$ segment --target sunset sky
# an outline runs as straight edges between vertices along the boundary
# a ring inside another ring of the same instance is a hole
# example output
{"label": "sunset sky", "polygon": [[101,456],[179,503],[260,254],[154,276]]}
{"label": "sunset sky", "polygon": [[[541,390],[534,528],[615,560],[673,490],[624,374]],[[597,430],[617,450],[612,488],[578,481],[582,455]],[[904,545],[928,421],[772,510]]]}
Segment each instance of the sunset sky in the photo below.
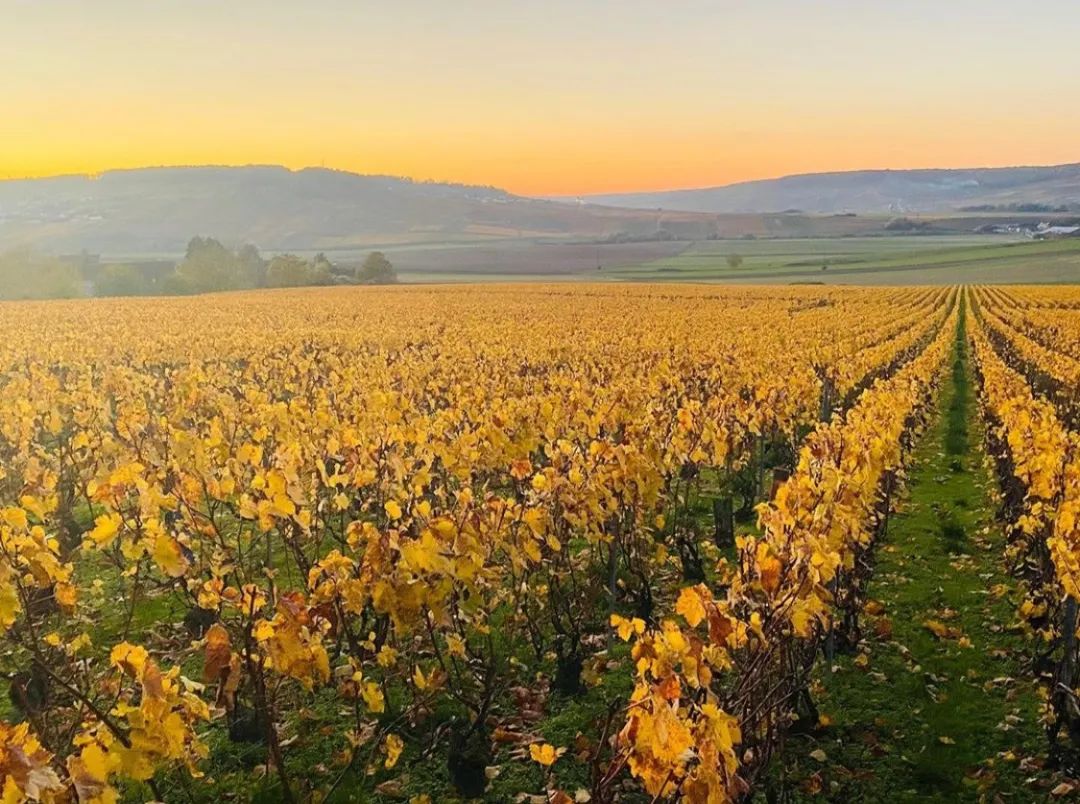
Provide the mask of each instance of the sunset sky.
{"label": "sunset sky", "polygon": [[989,166],[1080,162],[1080,9],[1067,0],[1025,4],[1009,0],[822,0],[542,0],[307,0],[303,3],[272,0],[0,0],[4,45],[0,49],[0,179],[152,165],[277,163],[496,185],[522,194],[563,194],[705,186],[799,172],[869,168]]}

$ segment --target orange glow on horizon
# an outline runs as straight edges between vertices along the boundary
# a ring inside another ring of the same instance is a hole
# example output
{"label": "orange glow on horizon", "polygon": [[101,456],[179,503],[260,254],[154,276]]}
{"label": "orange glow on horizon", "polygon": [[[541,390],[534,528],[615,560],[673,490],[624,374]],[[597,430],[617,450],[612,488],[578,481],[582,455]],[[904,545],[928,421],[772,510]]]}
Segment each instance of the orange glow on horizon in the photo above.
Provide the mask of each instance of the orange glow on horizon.
{"label": "orange glow on horizon", "polygon": [[22,4],[0,49],[0,83],[6,111],[0,119],[0,178],[35,177],[161,165],[246,165],[323,166],[356,172],[496,186],[522,195],[576,195],[703,187],[798,173],[880,168],[966,167],[1080,162],[1080,108],[1068,101],[1080,95],[1080,54],[1068,25],[1047,26],[1044,19],[1075,14],[1067,0],[1048,0],[1038,17],[1001,0],[983,0],[976,14],[958,4],[823,1],[765,0],[755,4],[671,3],[551,0],[510,4],[476,0],[462,8],[428,0],[404,0],[391,6],[366,0],[313,0],[306,12],[257,0],[235,0],[228,4],[147,4],[133,0],[102,0],[57,14],[45,4]]}
{"label": "orange glow on horizon", "polygon": [[[446,131],[437,143],[409,128],[393,131],[348,133],[334,141],[313,132],[286,132],[282,140],[249,125],[201,136],[197,130],[177,136],[169,127],[133,115],[120,126],[99,120],[102,137],[95,142],[74,129],[71,136],[9,138],[0,158],[0,178],[102,173],[107,170],[153,166],[279,164],[292,169],[319,166],[356,172],[495,186],[521,195],[576,195],[704,187],[799,173],[888,168],[981,167],[1064,163],[1080,160],[1080,147],[1069,126],[1062,127],[1062,111],[1053,109],[1017,120],[992,120],[985,130],[993,135],[974,136],[964,128],[924,128],[921,119],[888,116],[811,126],[794,131],[780,119],[756,121],[742,131],[725,132],[722,125],[704,121],[684,133],[643,124],[633,130],[537,127],[524,131],[494,129],[490,135],[456,137]],[[141,136],[124,138],[109,136],[118,129],[143,132]]]}

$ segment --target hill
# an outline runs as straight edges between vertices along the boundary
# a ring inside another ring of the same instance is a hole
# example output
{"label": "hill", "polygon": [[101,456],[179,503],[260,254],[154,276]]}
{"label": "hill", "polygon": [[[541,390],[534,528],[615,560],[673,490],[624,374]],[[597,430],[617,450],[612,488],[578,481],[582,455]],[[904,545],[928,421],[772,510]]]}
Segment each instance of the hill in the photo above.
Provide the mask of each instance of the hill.
{"label": "hill", "polygon": [[[211,235],[229,243],[252,242],[267,250],[342,249],[401,243],[465,241],[509,237],[608,237],[620,232],[647,238],[658,230],[656,213],[633,210],[616,210],[521,197],[496,188],[437,183],[316,168],[295,171],[276,166],[155,168],[109,171],[100,175],[0,181],[0,249],[26,245],[55,252],[85,250],[103,253],[180,253],[193,234]],[[690,214],[665,217],[664,226],[682,236],[701,237],[713,228],[713,216]]]}
{"label": "hill", "polygon": [[[490,187],[428,182],[315,168],[294,171],[278,166],[152,168],[110,171],[100,175],[0,181],[0,251],[27,246],[39,251],[64,254],[85,251],[110,257],[177,257],[193,235],[212,236],[233,247],[248,241],[267,251],[326,252],[344,260],[373,249],[413,249],[418,271],[427,272],[431,261],[417,250],[435,248],[474,269],[478,254],[460,247],[518,243],[543,245],[528,254],[499,245],[487,261],[497,273],[518,273],[526,265],[542,273],[565,273],[565,249],[551,252],[549,243],[643,244],[642,248],[623,248],[634,260],[661,258],[682,250],[665,241],[749,237],[782,238],[879,236],[892,233],[890,218],[913,210],[921,212],[917,234],[971,233],[1002,221],[1042,220],[1048,215],[1022,213],[1028,207],[1080,206],[1080,165],[1051,168],[1022,168],[998,170],[873,171],[796,176],[709,189],[594,197],[576,201],[528,198]],[[610,260],[582,251],[585,263],[620,264],[625,256]]]}
{"label": "hill", "polygon": [[718,187],[669,191],[585,196],[585,202],[633,208],[696,211],[719,214],[795,210],[810,214],[867,213],[952,212],[975,208],[981,211],[1050,211],[1061,206],[1063,211],[1080,211],[1080,163],[1059,166],[969,169],[873,170],[795,175],[774,179],[744,182]]}

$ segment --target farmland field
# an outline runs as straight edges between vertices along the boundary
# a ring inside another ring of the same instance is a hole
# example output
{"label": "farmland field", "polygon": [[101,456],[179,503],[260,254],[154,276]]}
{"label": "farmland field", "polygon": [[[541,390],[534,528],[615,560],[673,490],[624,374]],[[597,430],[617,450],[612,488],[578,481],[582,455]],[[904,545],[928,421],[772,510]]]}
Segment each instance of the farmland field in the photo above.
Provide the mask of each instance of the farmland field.
{"label": "farmland field", "polygon": [[[1073,287],[775,287],[581,282],[261,291],[174,298],[0,303],[0,726],[0,776],[6,801],[359,801],[718,802],[759,800],[1023,800],[1072,794],[1077,715],[1076,599],[1080,594],[1080,289]],[[818,258],[823,244],[754,243],[742,270]],[[890,271],[892,242],[853,245],[843,259]],[[722,247],[710,244],[673,260],[722,261]],[[933,271],[943,251],[928,238],[919,258]],[[1051,259],[1066,249],[1049,243],[1024,254]]]}
{"label": "farmland field", "polygon": [[[949,234],[945,235],[880,235],[779,238],[703,240],[668,240],[621,243],[517,238],[462,242],[441,242],[380,245],[404,283],[549,282],[631,282],[759,284],[923,285],[1080,282],[1080,239],[1037,242],[1008,235]],[[370,250],[339,248],[327,252],[334,262],[348,269],[358,267]],[[108,262],[180,261],[184,254],[112,254]],[[315,258],[319,250],[299,250],[300,257]],[[728,264],[728,257],[742,258],[736,266]]]}
{"label": "farmland field", "polygon": [[439,246],[390,249],[388,254],[405,281],[418,282],[455,280],[460,281],[495,281],[511,279],[539,281],[558,278],[583,278],[594,281],[603,277],[602,269],[623,268],[674,257],[686,249],[689,244],[683,241],[590,244],[586,243],[555,243],[510,241],[453,247]]}
{"label": "farmland field", "polygon": [[[675,257],[663,258],[612,271],[610,277],[642,281],[672,281],[750,283],[805,283],[887,285],[1035,283],[1080,282],[1080,241],[1074,239],[1038,242],[1003,236],[954,235],[950,236],[908,236],[779,240],[705,241],[694,243]],[[728,264],[728,256],[742,257],[739,265]]]}
{"label": "farmland field", "polygon": [[[1080,278],[1080,242],[1075,239],[1039,242],[1008,235],[951,234],[943,235],[739,239],[603,244],[512,241],[470,244],[395,247],[387,251],[405,282],[545,281],[555,280],[606,281],[761,283],[789,284],[800,283],[875,285],[923,285],[1079,282]],[[732,255],[741,258],[736,266],[727,261]]]}

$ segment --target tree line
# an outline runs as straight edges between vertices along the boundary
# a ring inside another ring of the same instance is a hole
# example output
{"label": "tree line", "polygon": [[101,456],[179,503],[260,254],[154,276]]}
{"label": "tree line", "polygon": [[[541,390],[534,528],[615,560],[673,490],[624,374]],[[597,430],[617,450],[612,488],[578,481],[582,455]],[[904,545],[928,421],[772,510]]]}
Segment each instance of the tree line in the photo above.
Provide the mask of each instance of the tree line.
{"label": "tree line", "polygon": [[265,259],[256,246],[248,243],[233,251],[214,238],[196,236],[189,241],[184,258],[166,273],[161,274],[136,263],[115,263],[93,268],[68,260],[43,255],[24,249],[0,253],[0,299],[72,298],[86,296],[183,295],[245,289],[397,283],[395,268],[382,252],[372,252],[357,266],[336,264],[320,253],[310,260],[288,252]]}

